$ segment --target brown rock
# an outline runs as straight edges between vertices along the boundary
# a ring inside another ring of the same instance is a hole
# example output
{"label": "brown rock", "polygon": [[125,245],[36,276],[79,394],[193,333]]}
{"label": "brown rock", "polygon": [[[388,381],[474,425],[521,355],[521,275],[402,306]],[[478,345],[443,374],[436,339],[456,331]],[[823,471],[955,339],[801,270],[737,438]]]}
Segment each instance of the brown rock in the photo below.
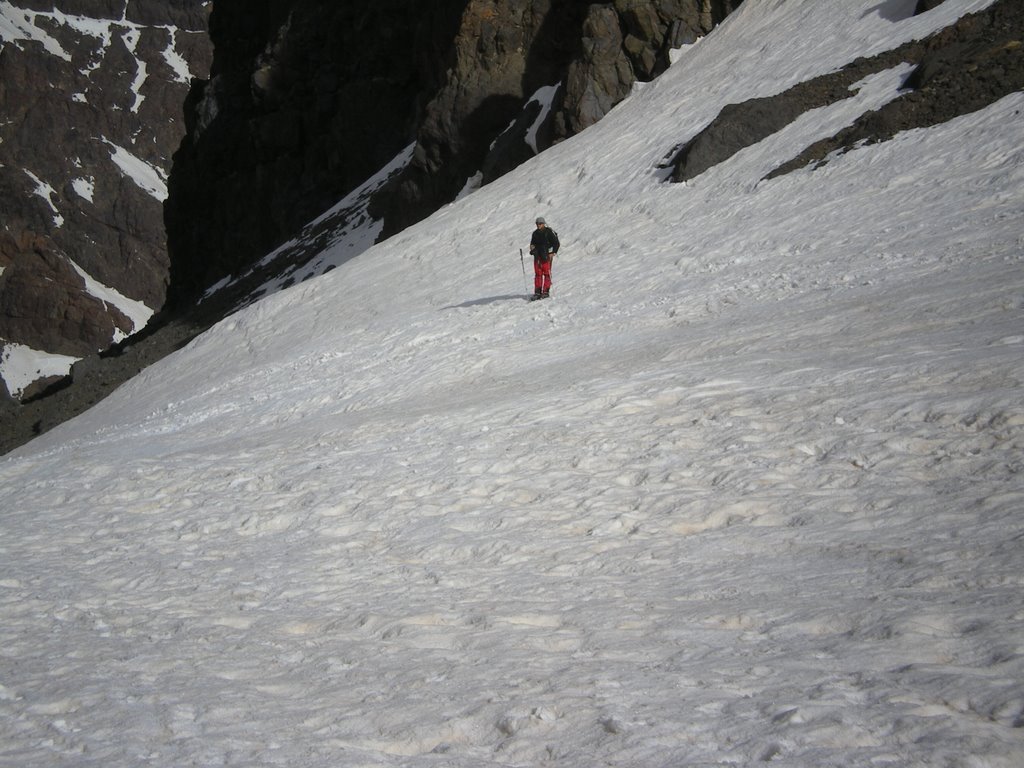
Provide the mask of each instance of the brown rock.
{"label": "brown rock", "polygon": [[[88,354],[109,346],[115,330],[131,331],[131,324],[119,311],[84,292],[84,282],[68,261],[72,260],[99,282],[155,309],[164,303],[169,273],[161,200],[135,182],[112,160],[116,146],[151,166],[153,178],[169,173],[171,158],[185,132],[180,108],[189,86],[168,63],[165,53],[173,47],[192,67],[192,75],[204,74],[209,65],[209,42],[205,32],[207,10],[201,0],[174,0],[159,2],[111,0],[13,0],[25,17],[56,39],[72,61],[47,52],[39,43],[24,41],[4,45],[0,57],[0,194],[6,233],[0,245],[5,273],[0,278],[0,339],[59,354]],[[55,7],[64,14],[84,16],[110,23],[110,44],[104,48],[100,37],[80,33],[51,14]],[[160,25],[178,25],[174,36]]]}

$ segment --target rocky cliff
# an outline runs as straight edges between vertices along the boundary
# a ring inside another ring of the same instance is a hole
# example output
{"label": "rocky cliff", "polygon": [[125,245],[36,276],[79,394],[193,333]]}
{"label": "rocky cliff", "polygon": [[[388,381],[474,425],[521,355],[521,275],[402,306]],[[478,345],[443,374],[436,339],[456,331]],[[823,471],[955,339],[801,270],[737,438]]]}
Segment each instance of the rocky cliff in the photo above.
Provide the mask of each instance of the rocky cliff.
{"label": "rocky cliff", "polygon": [[217,0],[210,18],[210,33],[216,49],[210,79],[195,86],[188,101],[189,132],[176,158],[165,212],[172,258],[172,303],[185,307],[217,279],[246,268],[383,166],[411,139],[422,95],[435,89],[445,70],[445,41],[454,35],[462,2],[434,2],[410,15],[408,2],[378,0],[333,4],[297,0]]}
{"label": "rocky cliff", "polygon": [[[181,107],[193,77],[206,77],[212,52],[206,31],[209,2],[194,0],[16,0],[0,8],[0,200],[2,211],[0,234],[0,357],[7,380],[15,359],[30,367],[36,360],[39,380],[34,385],[24,370],[10,386],[18,395],[30,395],[44,383],[52,365],[91,354],[138,330],[163,302],[170,275],[161,210],[172,157],[186,131]],[[0,382],[0,397],[8,387]]]}
{"label": "rocky cliff", "polygon": [[490,182],[555,142],[570,137],[596,122],[628,95],[635,82],[651,80],[668,66],[668,50],[693,42],[725,18],[742,0],[618,0],[612,3],[556,2],[549,0],[473,0],[468,3],[452,46],[455,60],[440,90],[429,100],[416,134],[416,151],[409,166],[376,208],[385,218],[384,234],[396,232],[451,200],[466,185]]}

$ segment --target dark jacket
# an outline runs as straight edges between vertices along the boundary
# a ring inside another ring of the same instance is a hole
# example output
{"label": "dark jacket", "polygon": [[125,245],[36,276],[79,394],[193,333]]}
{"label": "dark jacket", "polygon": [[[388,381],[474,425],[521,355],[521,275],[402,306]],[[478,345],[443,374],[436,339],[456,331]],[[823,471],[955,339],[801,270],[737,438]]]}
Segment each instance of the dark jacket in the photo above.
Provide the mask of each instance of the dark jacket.
{"label": "dark jacket", "polygon": [[556,232],[548,227],[544,226],[534,230],[531,238],[530,251],[534,258],[543,261],[548,261],[551,255],[556,254],[560,246]]}

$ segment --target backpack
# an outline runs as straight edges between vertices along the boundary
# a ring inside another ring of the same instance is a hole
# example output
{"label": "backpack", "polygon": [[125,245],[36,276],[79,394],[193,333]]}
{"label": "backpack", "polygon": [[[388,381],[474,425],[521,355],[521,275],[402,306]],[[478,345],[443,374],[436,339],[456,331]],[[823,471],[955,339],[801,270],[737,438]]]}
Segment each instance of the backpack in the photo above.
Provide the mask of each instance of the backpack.
{"label": "backpack", "polygon": [[552,229],[548,228],[549,235],[548,238],[549,247],[551,248],[554,253],[557,253],[560,247],[560,242],[557,233]]}

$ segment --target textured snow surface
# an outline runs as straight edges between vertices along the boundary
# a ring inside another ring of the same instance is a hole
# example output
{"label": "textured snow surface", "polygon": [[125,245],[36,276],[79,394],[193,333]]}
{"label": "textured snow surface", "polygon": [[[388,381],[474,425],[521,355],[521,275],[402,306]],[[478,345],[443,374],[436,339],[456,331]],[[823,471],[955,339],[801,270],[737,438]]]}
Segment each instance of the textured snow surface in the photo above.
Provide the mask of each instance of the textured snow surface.
{"label": "textured snow surface", "polygon": [[[222,323],[79,417],[0,460],[0,764],[15,766],[689,766],[775,764],[790,766],[1022,766],[1024,758],[1024,94],[1013,95],[981,112],[833,158],[824,166],[759,183],[767,171],[859,115],[851,100],[813,113],[685,185],[662,184],[657,163],[729,103],[765,94],[926,32],[986,3],[948,1],[923,17],[899,20],[914,3],[752,1],[596,126],[318,279],[275,294]],[[561,234],[552,300],[525,303],[519,254],[540,214]],[[899,72],[870,79],[857,97],[862,110],[896,95]]]}

